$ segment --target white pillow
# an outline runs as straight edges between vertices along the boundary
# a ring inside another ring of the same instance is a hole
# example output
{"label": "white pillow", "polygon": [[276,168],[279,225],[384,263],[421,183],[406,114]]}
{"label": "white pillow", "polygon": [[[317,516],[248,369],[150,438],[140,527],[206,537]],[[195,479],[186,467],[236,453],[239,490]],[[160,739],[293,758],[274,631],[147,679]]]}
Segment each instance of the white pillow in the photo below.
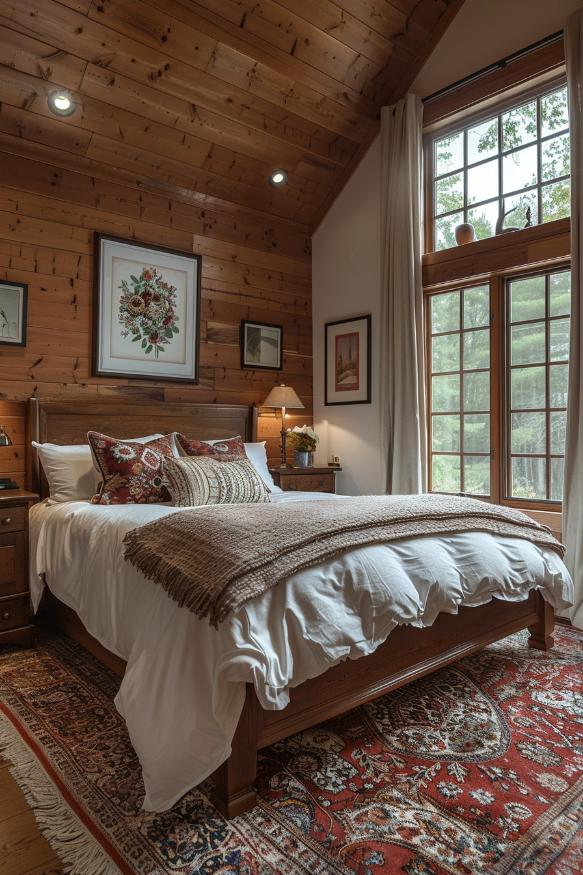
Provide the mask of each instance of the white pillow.
{"label": "white pillow", "polygon": [[[32,445],[37,451],[49,485],[49,493],[52,500],[59,502],[82,500],[90,500],[95,493],[101,476],[94,466],[91,450],[89,444],[75,445],[57,445],[50,443],[41,444],[32,440]],[[133,438],[134,442],[144,443],[162,436],[157,434],[141,438]]]}
{"label": "white pillow", "polygon": [[251,443],[245,443],[245,451],[248,458],[251,463],[270,491],[274,493],[279,493],[283,490],[278,486],[276,486],[269,471],[266,452],[266,441]]}
{"label": "white pillow", "polygon": [[136,442],[142,444],[158,439],[164,436],[162,433],[157,433],[149,435],[143,437],[121,438],[115,438],[118,440],[130,442]]}
{"label": "white pillow", "polygon": [[44,471],[48,481],[50,498],[58,502],[78,500],[89,500],[95,494],[96,486],[96,474],[89,445],[76,445],[62,446],[49,443],[39,444],[33,440],[32,445],[36,448]]}

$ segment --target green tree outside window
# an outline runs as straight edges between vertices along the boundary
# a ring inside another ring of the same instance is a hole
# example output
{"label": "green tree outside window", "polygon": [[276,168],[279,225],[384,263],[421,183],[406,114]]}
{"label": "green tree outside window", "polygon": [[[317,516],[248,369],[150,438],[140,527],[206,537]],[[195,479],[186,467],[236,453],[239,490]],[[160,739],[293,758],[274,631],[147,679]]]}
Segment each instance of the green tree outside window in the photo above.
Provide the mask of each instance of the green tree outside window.
{"label": "green tree outside window", "polygon": [[503,227],[525,227],[529,208],[531,225],[556,220],[570,216],[570,142],[568,128],[567,99],[566,87],[562,87],[497,115],[433,141],[434,166],[433,201],[435,249],[440,250],[455,246],[455,227],[462,222],[472,222],[478,240],[494,236],[498,217],[507,212]]}

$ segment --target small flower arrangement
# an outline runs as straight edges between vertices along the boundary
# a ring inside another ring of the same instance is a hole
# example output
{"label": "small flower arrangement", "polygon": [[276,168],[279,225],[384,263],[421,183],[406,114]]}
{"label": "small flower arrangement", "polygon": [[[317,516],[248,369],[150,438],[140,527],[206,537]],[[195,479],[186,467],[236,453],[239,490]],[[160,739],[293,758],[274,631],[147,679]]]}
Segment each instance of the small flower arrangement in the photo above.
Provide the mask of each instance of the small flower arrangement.
{"label": "small flower arrangement", "polygon": [[120,286],[121,292],[119,307],[119,321],[123,327],[121,333],[124,338],[132,334],[132,342],[139,342],[146,356],[153,352],[156,358],[179,332],[177,324],[178,318],[176,314],[176,288],[163,280],[155,267],[144,267],[139,277],[131,274],[130,281],[123,280]]}
{"label": "small flower arrangement", "polygon": [[296,452],[307,452],[311,453],[315,451],[319,438],[312,428],[306,425],[301,427],[296,426],[292,429],[288,429],[287,434],[288,439]]}

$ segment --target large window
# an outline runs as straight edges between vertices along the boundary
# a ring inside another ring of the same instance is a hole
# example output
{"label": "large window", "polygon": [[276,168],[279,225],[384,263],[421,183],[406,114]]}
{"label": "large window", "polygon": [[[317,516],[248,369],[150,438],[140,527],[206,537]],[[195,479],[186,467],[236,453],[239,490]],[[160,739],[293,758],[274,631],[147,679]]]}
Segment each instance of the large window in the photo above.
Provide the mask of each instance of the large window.
{"label": "large window", "polygon": [[474,226],[477,239],[493,237],[498,220],[504,213],[503,228],[535,225],[569,216],[570,154],[566,87],[555,88],[506,108],[503,112],[482,115],[466,126],[431,138],[429,154],[432,206],[433,249],[439,250],[456,246],[454,230],[459,223],[468,222]]}
{"label": "large window", "polygon": [[567,398],[570,296],[570,272],[564,268],[507,277],[493,276],[488,283],[466,285],[427,295],[427,306],[430,419],[430,487],[433,491],[476,494],[496,501],[549,503],[561,501]]}
{"label": "large window", "polygon": [[508,362],[506,371],[508,379],[506,414],[507,444],[510,448],[506,491],[509,497],[561,501],[562,495],[568,376],[570,289],[570,273],[562,271],[509,280],[506,285],[507,337]]}
{"label": "large window", "polygon": [[436,294],[430,298],[431,352],[431,385],[432,435],[431,476],[432,490],[446,492],[466,492],[483,495],[490,495],[490,292],[488,284]]}

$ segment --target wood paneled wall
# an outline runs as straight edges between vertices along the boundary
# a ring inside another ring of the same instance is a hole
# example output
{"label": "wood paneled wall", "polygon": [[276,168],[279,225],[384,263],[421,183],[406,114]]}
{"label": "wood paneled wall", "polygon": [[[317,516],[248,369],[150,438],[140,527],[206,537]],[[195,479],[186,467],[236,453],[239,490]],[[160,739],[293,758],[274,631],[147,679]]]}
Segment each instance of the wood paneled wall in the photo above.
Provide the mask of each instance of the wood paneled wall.
{"label": "wood paneled wall", "polygon": [[4,425],[13,442],[13,446],[5,447],[0,447],[0,477],[10,477],[18,482],[21,487],[26,487],[25,464],[25,403],[21,401],[10,401],[0,400],[0,424]]}
{"label": "wood paneled wall", "polygon": [[[378,130],[379,109],[401,97],[464,0],[263,0],[49,0],[1,0],[0,5],[0,277],[30,283],[28,343],[26,350],[0,350],[0,401],[24,401],[29,395],[79,397],[98,395],[209,402],[261,403],[279,375],[239,369],[239,322],[245,317],[284,325],[284,368],[279,377],[294,386],[307,408],[289,424],[312,420],[311,285],[309,236]],[[203,258],[200,386],[91,378],[92,238],[95,230],[202,254]],[[67,118],[52,114],[47,100],[55,88],[71,90],[76,110]],[[273,414],[261,420],[260,434],[268,438],[271,458],[276,461],[278,423]],[[24,471],[20,454],[0,448],[0,473]],[[275,189],[267,178],[276,166],[288,171],[288,185]],[[2,417],[22,416],[11,406],[0,410]]]}
{"label": "wood paneled wall", "polygon": [[[91,161],[70,161],[72,170],[38,160],[33,154],[17,154],[12,145],[0,143],[0,278],[29,283],[28,341],[25,349],[0,348],[0,419],[15,442],[12,448],[0,448],[0,475],[14,474],[19,482],[24,482],[24,401],[33,394],[43,397],[117,396],[157,400],[261,404],[273,384],[283,380],[294,386],[307,407],[298,418],[290,417],[290,424],[312,420],[311,272],[309,239],[302,228],[223,201],[224,209],[206,208],[188,196],[169,197],[126,176],[115,181],[91,174]],[[200,381],[196,386],[147,381],[95,378],[91,376],[92,247],[95,230],[202,254],[202,289]],[[281,374],[240,369],[239,324],[243,317],[284,325],[284,367]],[[260,436],[267,439],[270,458],[277,461],[279,421],[271,414],[260,416]]]}

